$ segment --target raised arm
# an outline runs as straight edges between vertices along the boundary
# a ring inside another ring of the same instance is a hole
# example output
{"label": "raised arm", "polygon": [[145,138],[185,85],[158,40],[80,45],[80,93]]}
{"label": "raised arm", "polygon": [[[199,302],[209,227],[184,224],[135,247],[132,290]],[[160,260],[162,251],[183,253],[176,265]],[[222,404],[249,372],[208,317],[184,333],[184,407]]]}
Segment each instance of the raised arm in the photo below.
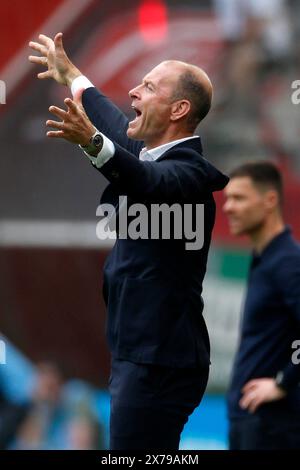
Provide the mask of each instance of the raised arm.
{"label": "raised arm", "polygon": [[136,141],[127,137],[128,119],[113,102],[100,92],[94,87],[84,90],[82,97],[82,103],[86,113],[91,121],[98,130],[102,132],[113,141],[125,149],[137,156],[138,156],[143,145],[142,141]]}
{"label": "raised arm", "polygon": [[[83,94],[83,104],[85,111],[93,125],[111,139],[129,151],[138,155],[143,143],[134,141],[128,138],[126,133],[128,125],[128,119],[124,113],[106,97],[99,92],[95,87],[90,87],[85,90]],[[66,86],[71,87],[75,79],[83,75],[81,72],[71,61],[65,51],[63,44],[62,33],[57,33],[54,40],[44,35],[39,35],[39,42],[30,41],[29,45],[33,50],[39,53],[39,56],[29,56],[29,62],[36,64],[41,65],[48,70],[37,74],[38,79],[53,79],[58,83]]]}

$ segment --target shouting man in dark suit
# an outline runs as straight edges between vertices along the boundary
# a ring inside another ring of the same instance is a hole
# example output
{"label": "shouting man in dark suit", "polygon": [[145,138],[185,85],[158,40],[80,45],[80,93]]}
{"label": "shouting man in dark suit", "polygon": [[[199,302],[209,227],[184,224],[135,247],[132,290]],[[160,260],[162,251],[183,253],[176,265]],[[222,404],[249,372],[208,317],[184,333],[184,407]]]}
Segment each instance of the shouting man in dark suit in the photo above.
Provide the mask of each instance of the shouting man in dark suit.
{"label": "shouting man in dark suit", "polygon": [[70,61],[63,48],[62,34],[58,33],[53,40],[43,35],[39,35],[39,42],[31,42],[29,47],[39,52],[39,56],[29,56],[31,62],[45,66],[48,70],[38,74],[39,79],[52,78],[60,83],[71,87],[74,99],[65,99],[67,111],[51,105],[50,112],[59,118],[60,122],[49,120],[46,124],[55,129],[46,133],[50,138],[62,138],[80,145],[96,169],[104,175],[110,183],[101,200],[114,202],[120,195],[126,196],[128,207],[141,202],[150,211],[157,204],[168,204],[184,210],[187,205],[195,212],[200,205],[204,212],[203,242],[200,247],[187,249],[186,236],[162,237],[134,238],[119,236],[105,264],[103,292],[108,311],[107,336],[112,356],[112,368],[109,386],[111,396],[110,449],[178,449],[181,432],[191,413],[199,405],[207,384],[209,365],[209,340],[203,316],[202,286],[215,216],[215,205],[212,192],[225,188],[228,178],[203,158],[200,138],[194,135],[195,128],[210,110],[213,86],[204,71],[193,65],[173,60],[161,63],[145,76],[141,84],[129,92],[136,118],[129,123],[125,115],[106,97],[94,88],[92,84]]}

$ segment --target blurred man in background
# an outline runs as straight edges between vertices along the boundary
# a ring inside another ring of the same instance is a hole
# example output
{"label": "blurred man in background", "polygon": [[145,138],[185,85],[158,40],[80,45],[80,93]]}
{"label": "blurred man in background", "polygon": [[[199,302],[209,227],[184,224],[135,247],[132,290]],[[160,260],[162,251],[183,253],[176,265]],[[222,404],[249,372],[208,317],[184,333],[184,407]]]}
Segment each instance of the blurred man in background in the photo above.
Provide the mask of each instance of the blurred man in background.
{"label": "blurred man in background", "polygon": [[224,210],[228,217],[231,233],[238,236],[247,235],[250,239],[253,249],[253,253],[248,280],[248,287],[242,319],[240,341],[234,364],[231,383],[228,395],[228,404],[230,424],[230,450],[259,449],[295,449],[300,447],[300,365],[293,360],[293,342],[300,338],[300,248],[293,238],[289,227],[285,226],[282,213],[283,199],[283,191],[281,175],[273,164],[266,162],[256,162],[242,165],[231,173],[231,179],[225,191],[226,200]]}
{"label": "blurred man in background", "polygon": [[62,400],[63,384],[63,377],[61,371],[54,363],[48,362],[42,362],[37,365],[36,374],[31,395],[31,399],[28,405],[28,412],[26,418],[18,430],[15,443],[13,443],[13,448],[25,450],[32,449],[52,449],[63,448],[62,431],[63,424],[66,419],[66,407]]}
{"label": "blurred man in background", "polygon": [[60,450],[64,449],[77,450],[103,448],[103,441],[101,433],[101,424],[97,420],[92,405],[92,397],[85,395],[83,390],[79,393],[76,400],[66,388],[66,382],[59,367],[51,361],[37,363],[36,373],[30,398],[27,407],[26,417],[18,427],[15,440],[11,444],[10,448],[18,450]]}

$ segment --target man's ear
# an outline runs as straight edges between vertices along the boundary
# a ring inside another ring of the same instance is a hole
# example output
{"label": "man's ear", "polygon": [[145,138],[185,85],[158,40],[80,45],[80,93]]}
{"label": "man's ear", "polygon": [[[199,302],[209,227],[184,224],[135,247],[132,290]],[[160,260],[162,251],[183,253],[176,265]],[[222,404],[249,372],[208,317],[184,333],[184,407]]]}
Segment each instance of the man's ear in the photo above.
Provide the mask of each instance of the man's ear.
{"label": "man's ear", "polygon": [[185,116],[190,112],[191,106],[190,102],[187,100],[181,100],[174,102],[172,105],[171,111],[171,115],[170,117],[171,121],[175,121]]}
{"label": "man's ear", "polygon": [[277,191],[271,189],[267,191],[265,195],[265,202],[267,209],[272,210],[277,206],[279,205],[279,197]]}

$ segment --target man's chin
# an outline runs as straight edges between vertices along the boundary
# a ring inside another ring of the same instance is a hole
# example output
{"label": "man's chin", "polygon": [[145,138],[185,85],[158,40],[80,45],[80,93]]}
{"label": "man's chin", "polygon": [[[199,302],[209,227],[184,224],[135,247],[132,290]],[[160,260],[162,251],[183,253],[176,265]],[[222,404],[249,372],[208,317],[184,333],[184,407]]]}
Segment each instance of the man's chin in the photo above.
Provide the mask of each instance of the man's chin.
{"label": "man's chin", "polygon": [[230,225],[230,231],[231,235],[236,236],[241,236],[245,235],[245,230],[243,228],[236,226],[232,225],[231,227]]}
{"label": "man's chin", "polygon": [[140,137],[137,129],[130,127],[128,127],[127,132],[127,136],[132,139],[137,140],[142,140],[142,138]]}

